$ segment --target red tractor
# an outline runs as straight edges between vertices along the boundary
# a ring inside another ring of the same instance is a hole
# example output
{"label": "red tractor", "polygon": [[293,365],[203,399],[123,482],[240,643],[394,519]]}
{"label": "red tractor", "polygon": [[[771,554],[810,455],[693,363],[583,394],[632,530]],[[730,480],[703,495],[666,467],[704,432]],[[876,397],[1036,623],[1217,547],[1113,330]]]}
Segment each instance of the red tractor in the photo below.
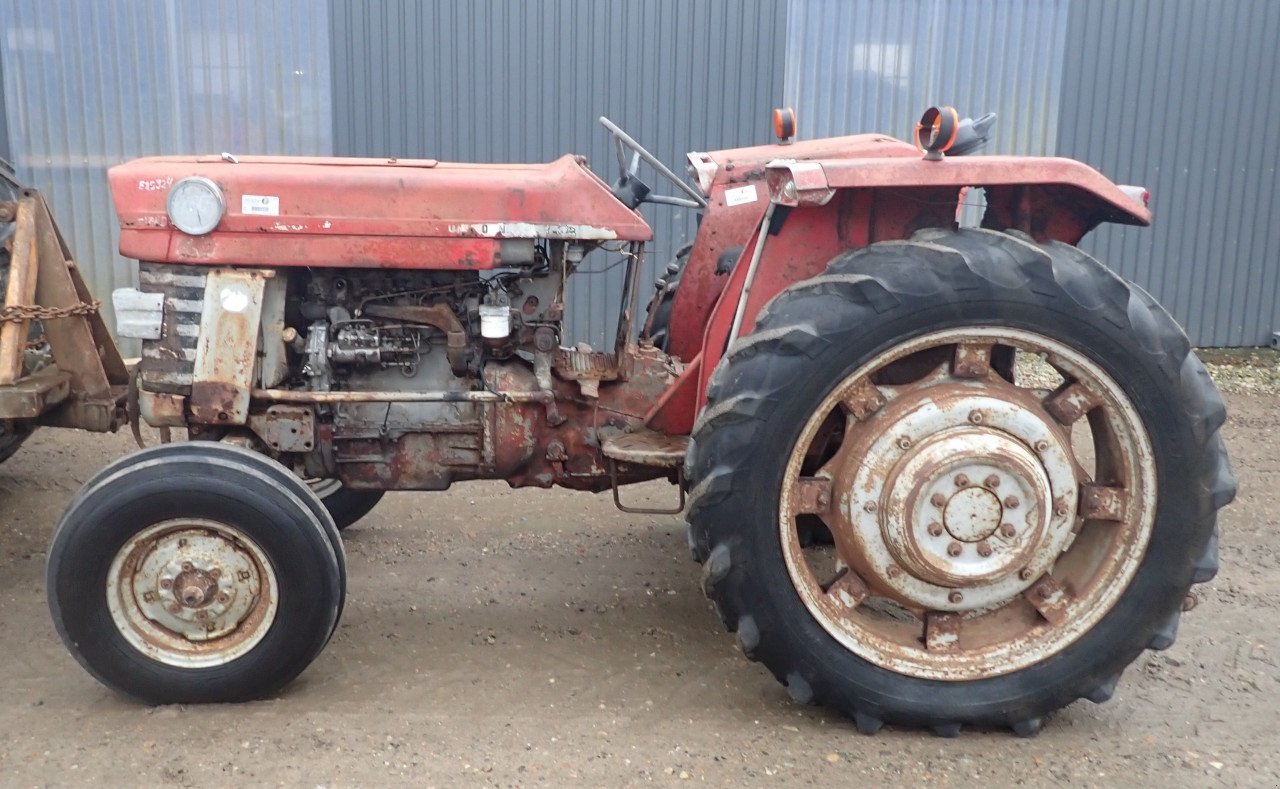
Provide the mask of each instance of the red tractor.
{"label": "red tractor", "polygon": [[[143,340],[128,399],[135,419],[191,439],[138,451],[97,473],[67,507],[49,552],[48,597],[59,632],[77,659],[105,685],[151,703],[241,701],[277,692],[319,655],[340,620],[346,581],[340,529],[366,513],[386,490],[441,490],[466,479],[603,492],[652,478],[673,482],[671,513],[687,508],[689,544],[715,611],[749,658],[763,663],[798,701],[828,704],[871,733],[887,722],[954,734],[969,723],[1034,734],[1045,715],[1081,697],[1102,703],[1141,651],[1170,647],[1188,590],[1217,570],[1215,514],[1235,493],[1220,432],[1225,407],[1182,330],[1157,303],[1075,246],[1098,223],[1149,224],[1142,190],[1118,187],[1084,164],[1065,159],[962,155],[980,128],[946,109],[925,114],[913,145],[878,134],[793,142],[794,116],[777,113],[778,144],[690,154],[690,186],[609,121],[622,172],[612,187],[571,155],[547,164],[495,165],[413,160],[209,156],[144,158],[110,170],[123,254],[140,262],[140,288],[115,293],[119,335]],[[610,255],[627,269],[613,348],[563,345],[565,282]],[[644,249],[652,232],[636,208],[646,202],[686,206],[701,213],[698,236],[642,307]],[[681,197],[655,195],[638,175],[642,160],[676,185]],[[972,222],[957,223],[957,200],[984,204]]]}

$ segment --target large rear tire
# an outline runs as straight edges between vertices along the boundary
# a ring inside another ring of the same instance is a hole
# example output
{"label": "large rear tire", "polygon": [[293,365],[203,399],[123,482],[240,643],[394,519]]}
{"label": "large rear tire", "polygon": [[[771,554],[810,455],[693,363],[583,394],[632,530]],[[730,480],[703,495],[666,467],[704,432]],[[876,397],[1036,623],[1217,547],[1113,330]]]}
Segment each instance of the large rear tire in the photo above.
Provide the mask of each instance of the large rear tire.
{"label": "large rear tire", "polygon": [[[1171,646],[1186,591],[1217,571],[1215,515],[1236,491],[1219,430],[1226,416],[1220,397],[1179,327],[1151,298],[1072,246],[983,230],[929,230],[906,242],[881,243],[836,257],[823,276],[790,287],[772,300],[750,335],[734,343],[714,374],[689,456],[691,545],[704,564],[704,589],[748,656],[765,664],[798,701],[823,703],[851,716],[865,733],[891,722],[953,735],[965,724],[1008,726],[1023,736],[1037,732],[1045,715],[1079,698],[1105,702],[1123,671],[1144,650]],[[1046,361],[1059,380],[1047,390],[1018,385],[992,361],[1012,348]],[[835,547],[804,546],[797,535],[815,519],[832,532]]]}
{"label": "large rear tire", "polygon": [[343,530],[362,519],[375,508],[386,492],[378,490],[358,490],[345,487],[338,479],[316,479],[306,482],[318,497],[331,516],[338,530]]}
{"label": "large rear tire", "polygon": [[146,449],[121,460],[94,478],[73,500],[55,532],[49,556],[47,593],[55,624],[69,650],[89,672],[112,689],[151,703],[231,702],[258,698],[274,693],[302,672],[323,649],[339,619],[346,576],[339,542],[322,506],[304,485],[276,463],[245,450],[208,441]]}

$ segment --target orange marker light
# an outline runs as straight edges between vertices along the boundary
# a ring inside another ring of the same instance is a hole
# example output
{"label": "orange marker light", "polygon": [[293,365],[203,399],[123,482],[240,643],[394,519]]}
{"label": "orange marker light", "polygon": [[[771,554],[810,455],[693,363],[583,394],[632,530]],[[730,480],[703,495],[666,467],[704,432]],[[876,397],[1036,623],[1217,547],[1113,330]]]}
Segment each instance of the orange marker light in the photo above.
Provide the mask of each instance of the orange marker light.
{"label": "orange marker light", "polygon": [[791,138],[795,136],[796,132],[796,116],[793,108],[779,108],[773,110],[773,122],[775,134],[783,145],[791,142]]}
{"label": "orange marker light", "polygon": [[917,149],[924,153],[927,160],[938,160],[943,158],[943,154],[954,145],[959,130],[960,118],[957,110],[950,106],[928,108],[916,125],[913,137]]}

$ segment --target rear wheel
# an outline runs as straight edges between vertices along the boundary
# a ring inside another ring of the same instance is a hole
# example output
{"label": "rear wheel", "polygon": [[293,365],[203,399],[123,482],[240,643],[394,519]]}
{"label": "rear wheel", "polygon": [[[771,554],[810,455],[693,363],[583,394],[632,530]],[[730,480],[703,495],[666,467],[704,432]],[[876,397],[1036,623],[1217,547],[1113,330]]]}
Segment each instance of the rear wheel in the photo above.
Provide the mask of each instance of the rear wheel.
{"label": "rear wheel", "polygon": [[323,649],[340,615],[346,571],[323,519],[323,509],[305,487],[282,484],[289,472],[263,457],[225,445],[201,442],[158,447],[133,454],[96,477],[73,501],[56,530],[49,555],[48,592],[53,619],[66,645],[87,670],[109,687],[151,703],[221,702],[254,699],[275,692],[301,673]]}
{"label": "rear wheel", "polygon": [[[1216,568],[1215,514],[1235,493],[1218,429],[1225,418],[1221,401],[1178,326],[1152,300],[1073,247],[985,231],[926,231],[911,241],[880,244],[836,258],[822,277],[795,285],[772,301],[752,335],[734,344],[712,380],[707,408],[694,432],[690,518],[695,551],[705,556],[704,588],[748,655],[765,663],[798,700],[823,702],[852,716],[865,732],[888,721],[955,734],[962,724],[1007,725],[1022,735],[1036,732],[1044,715],[1079,698],[1105,701],[1125,667],[1145,649],[1171,645],[1183,599],[1191,583],[1207,580]],[[1043,379],[1024,382],[995,361],[1016,353]],[[834,546],[807,544],[804,532],[819,526],[831,532]]]}
{"label": "rear wheel", "polygon": [[338,479],[313,479],[307,481],[308,486],[317,495],[332,518],[337,528],[342,530],[360,520],[373,510],[383,497],[385,492],[378,490],[358,490],[345,487]]}

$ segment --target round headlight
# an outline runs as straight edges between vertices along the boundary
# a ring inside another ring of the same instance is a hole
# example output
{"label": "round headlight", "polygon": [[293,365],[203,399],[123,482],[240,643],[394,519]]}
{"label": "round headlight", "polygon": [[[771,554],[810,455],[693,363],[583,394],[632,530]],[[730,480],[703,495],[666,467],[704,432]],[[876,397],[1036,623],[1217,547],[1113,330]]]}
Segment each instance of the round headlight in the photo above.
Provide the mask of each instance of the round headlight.
{"label": "round headlight", "polygon": [[223,218],[226,208],[225,198],[220,188],[210,179],[198,176],[183,178],[171,187],[167,199],[167,211],[171,223],[181,231],[190,235],[203,235],[212,231]]}

